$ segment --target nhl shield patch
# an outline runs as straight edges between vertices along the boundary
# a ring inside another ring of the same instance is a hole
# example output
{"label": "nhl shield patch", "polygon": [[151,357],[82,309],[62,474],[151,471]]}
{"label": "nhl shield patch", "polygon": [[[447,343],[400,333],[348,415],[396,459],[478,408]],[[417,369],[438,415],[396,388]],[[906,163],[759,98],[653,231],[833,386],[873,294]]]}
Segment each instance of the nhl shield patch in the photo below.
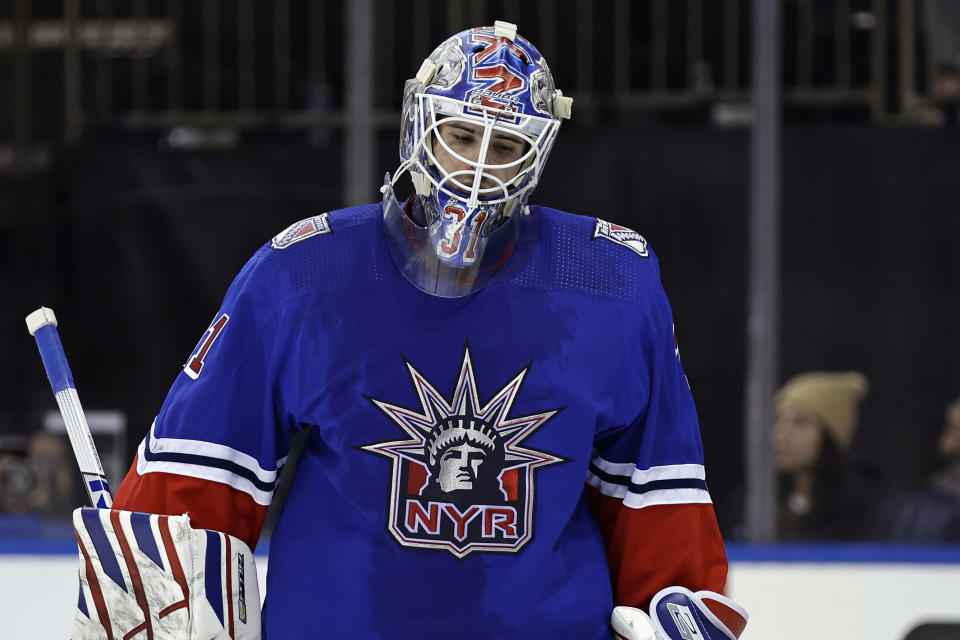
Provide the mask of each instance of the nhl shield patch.
{"label": "nhl shield patch", "polygon": [[325,213],[305,219],[291,225],[272,239],[271,246],[274,249],[284,249],[296,243],[311,237],[332,232],[329,222],[329,213]]}
{"label": "nhl shield patch", "polygon": [[642,235],[626,227],[599,219],[597,218],[593,238],[603,238],[625,247],[636,253],[642,257],[648,257],[649,253],[646,240]]}
{"label": "nhl shield patch", "polygon": [[393,462],[386,529],[404,547],[444,550],[461,559],[473,552],[518,552],[532,539],[537,469],[568,461],[560,456],[523,446],[525,441],[561,410],[554,409],[523,415],[510,415],[528,370],[529,364],[484,402],[479,395],[469,347],[465,349],[455,389],[449,400],[408,361],[407,372],[416,391],[421,407],[409,408],[372,398],[367,399],[403,433],[405,438],[358,447],[363,451],[387,457]]}

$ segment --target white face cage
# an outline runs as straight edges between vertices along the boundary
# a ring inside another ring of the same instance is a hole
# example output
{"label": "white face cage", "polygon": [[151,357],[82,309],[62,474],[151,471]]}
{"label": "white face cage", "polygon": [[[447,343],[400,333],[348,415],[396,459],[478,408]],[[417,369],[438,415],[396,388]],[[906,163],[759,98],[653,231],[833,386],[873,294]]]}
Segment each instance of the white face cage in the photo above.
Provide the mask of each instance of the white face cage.
{"label": "white face cage", "polygon": [[[409,158],[399,167],[392,181],[397,180],[404,170],[410,171],[418,194],[428,196],[435,189],[451,198],[463,201],[469,209],[509,202],[522,203],[537,183],[559,129],[560,121],[547,117],[521,114],[504,109],[426,93],[417,93],[415,114],[413,120],[413,148]],[[439,124],[460,121],[479,128],[482,139],[476,159],[465,157],[454,151],[438,132]],[[488,161],[490,142],[495,131],[519,138],[526,146],[524,153],[517,159],[504,164],[496,164]],[[445,152],[470,168],[450,171],[439,162],[435,154],[435,144],[441,145]],[[519,166],[517,175],[505,180],[497,176],[494,172]],[[506,206],[504,213],[509,215],[514,206]]]}

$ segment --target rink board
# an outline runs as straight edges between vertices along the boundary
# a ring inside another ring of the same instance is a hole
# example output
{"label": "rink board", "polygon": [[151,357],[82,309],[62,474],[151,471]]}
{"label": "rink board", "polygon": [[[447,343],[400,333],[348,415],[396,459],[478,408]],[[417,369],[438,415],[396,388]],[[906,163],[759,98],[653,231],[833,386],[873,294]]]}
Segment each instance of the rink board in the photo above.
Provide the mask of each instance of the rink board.
{"label": "rink board", "polygon": [[[809,640],[813,638],[842,638],[846,640],[902,640],[912,628],[926,622],[960,622],[960,548],[918,548],[871,546],[803,546],[750,548],[730,545],[729,595],[745,606],[752,617],[742,640]],[[68,541],[51,543],[24,541],[20,543],[0,542],[0,609],[4,622],[4,638],[68,638],[77,596],[77,559]],[[268,564],[266,556],[257,553],[261,586]]]}

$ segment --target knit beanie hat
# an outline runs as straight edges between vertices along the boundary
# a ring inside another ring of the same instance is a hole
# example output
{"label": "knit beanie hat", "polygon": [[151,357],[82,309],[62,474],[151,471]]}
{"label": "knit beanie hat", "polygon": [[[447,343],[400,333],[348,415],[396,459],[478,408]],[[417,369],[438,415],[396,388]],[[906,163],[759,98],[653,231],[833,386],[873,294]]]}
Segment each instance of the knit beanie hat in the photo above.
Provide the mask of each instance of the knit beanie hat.
{"label": "knit beanie hat", "polygon": [[865,376],[858,372],[808,372],[796,376],[787,381],[775,396],[775,404],[778,410],[789,408],[797,409],[814,415],[818,417],[839,449],[847,452],[851,445],[858,422],[860,401],[867,395],[869,384]]}

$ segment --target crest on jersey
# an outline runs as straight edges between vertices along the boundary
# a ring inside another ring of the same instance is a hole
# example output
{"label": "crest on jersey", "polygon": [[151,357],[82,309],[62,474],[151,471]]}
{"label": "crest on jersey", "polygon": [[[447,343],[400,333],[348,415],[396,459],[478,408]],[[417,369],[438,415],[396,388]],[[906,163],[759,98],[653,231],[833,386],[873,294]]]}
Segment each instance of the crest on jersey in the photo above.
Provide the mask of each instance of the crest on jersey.
{"label": "crest on jersey", "polygon": [[529,368],[529,364],[484,402],[480,397],[468,344],[465,349],[455,389],[448,400],[406,359],[407,370],[421,406],[413,409],[372,398],[367,398],[404,433],[405,438],[359,447],[364,451],[384,456],[392,460],[392,478],[387,528],[402,546],[444,550],[461,559],[473,552],[519,552],[532,537],[535,496],[535,471],[567,460],[562,457],[523,446],[523,442],[550,420],[560,409],[518,416],[510,414]]}
{"label": "crest on jersey", "polygon": [[291,225],[272,239],[271,246],[274,249],[284,249],[296,243],[316,235],[331,233],[332,230],[329,224],[329,213],[325,213],[305,219]]}
{"label": "crest on jersey", "polygon": [[597,219],[594,231],[593,238],[603,238],[625,247],[643,257],[649,257],[647,242],[643,236],[629,228],[599,219]]}

